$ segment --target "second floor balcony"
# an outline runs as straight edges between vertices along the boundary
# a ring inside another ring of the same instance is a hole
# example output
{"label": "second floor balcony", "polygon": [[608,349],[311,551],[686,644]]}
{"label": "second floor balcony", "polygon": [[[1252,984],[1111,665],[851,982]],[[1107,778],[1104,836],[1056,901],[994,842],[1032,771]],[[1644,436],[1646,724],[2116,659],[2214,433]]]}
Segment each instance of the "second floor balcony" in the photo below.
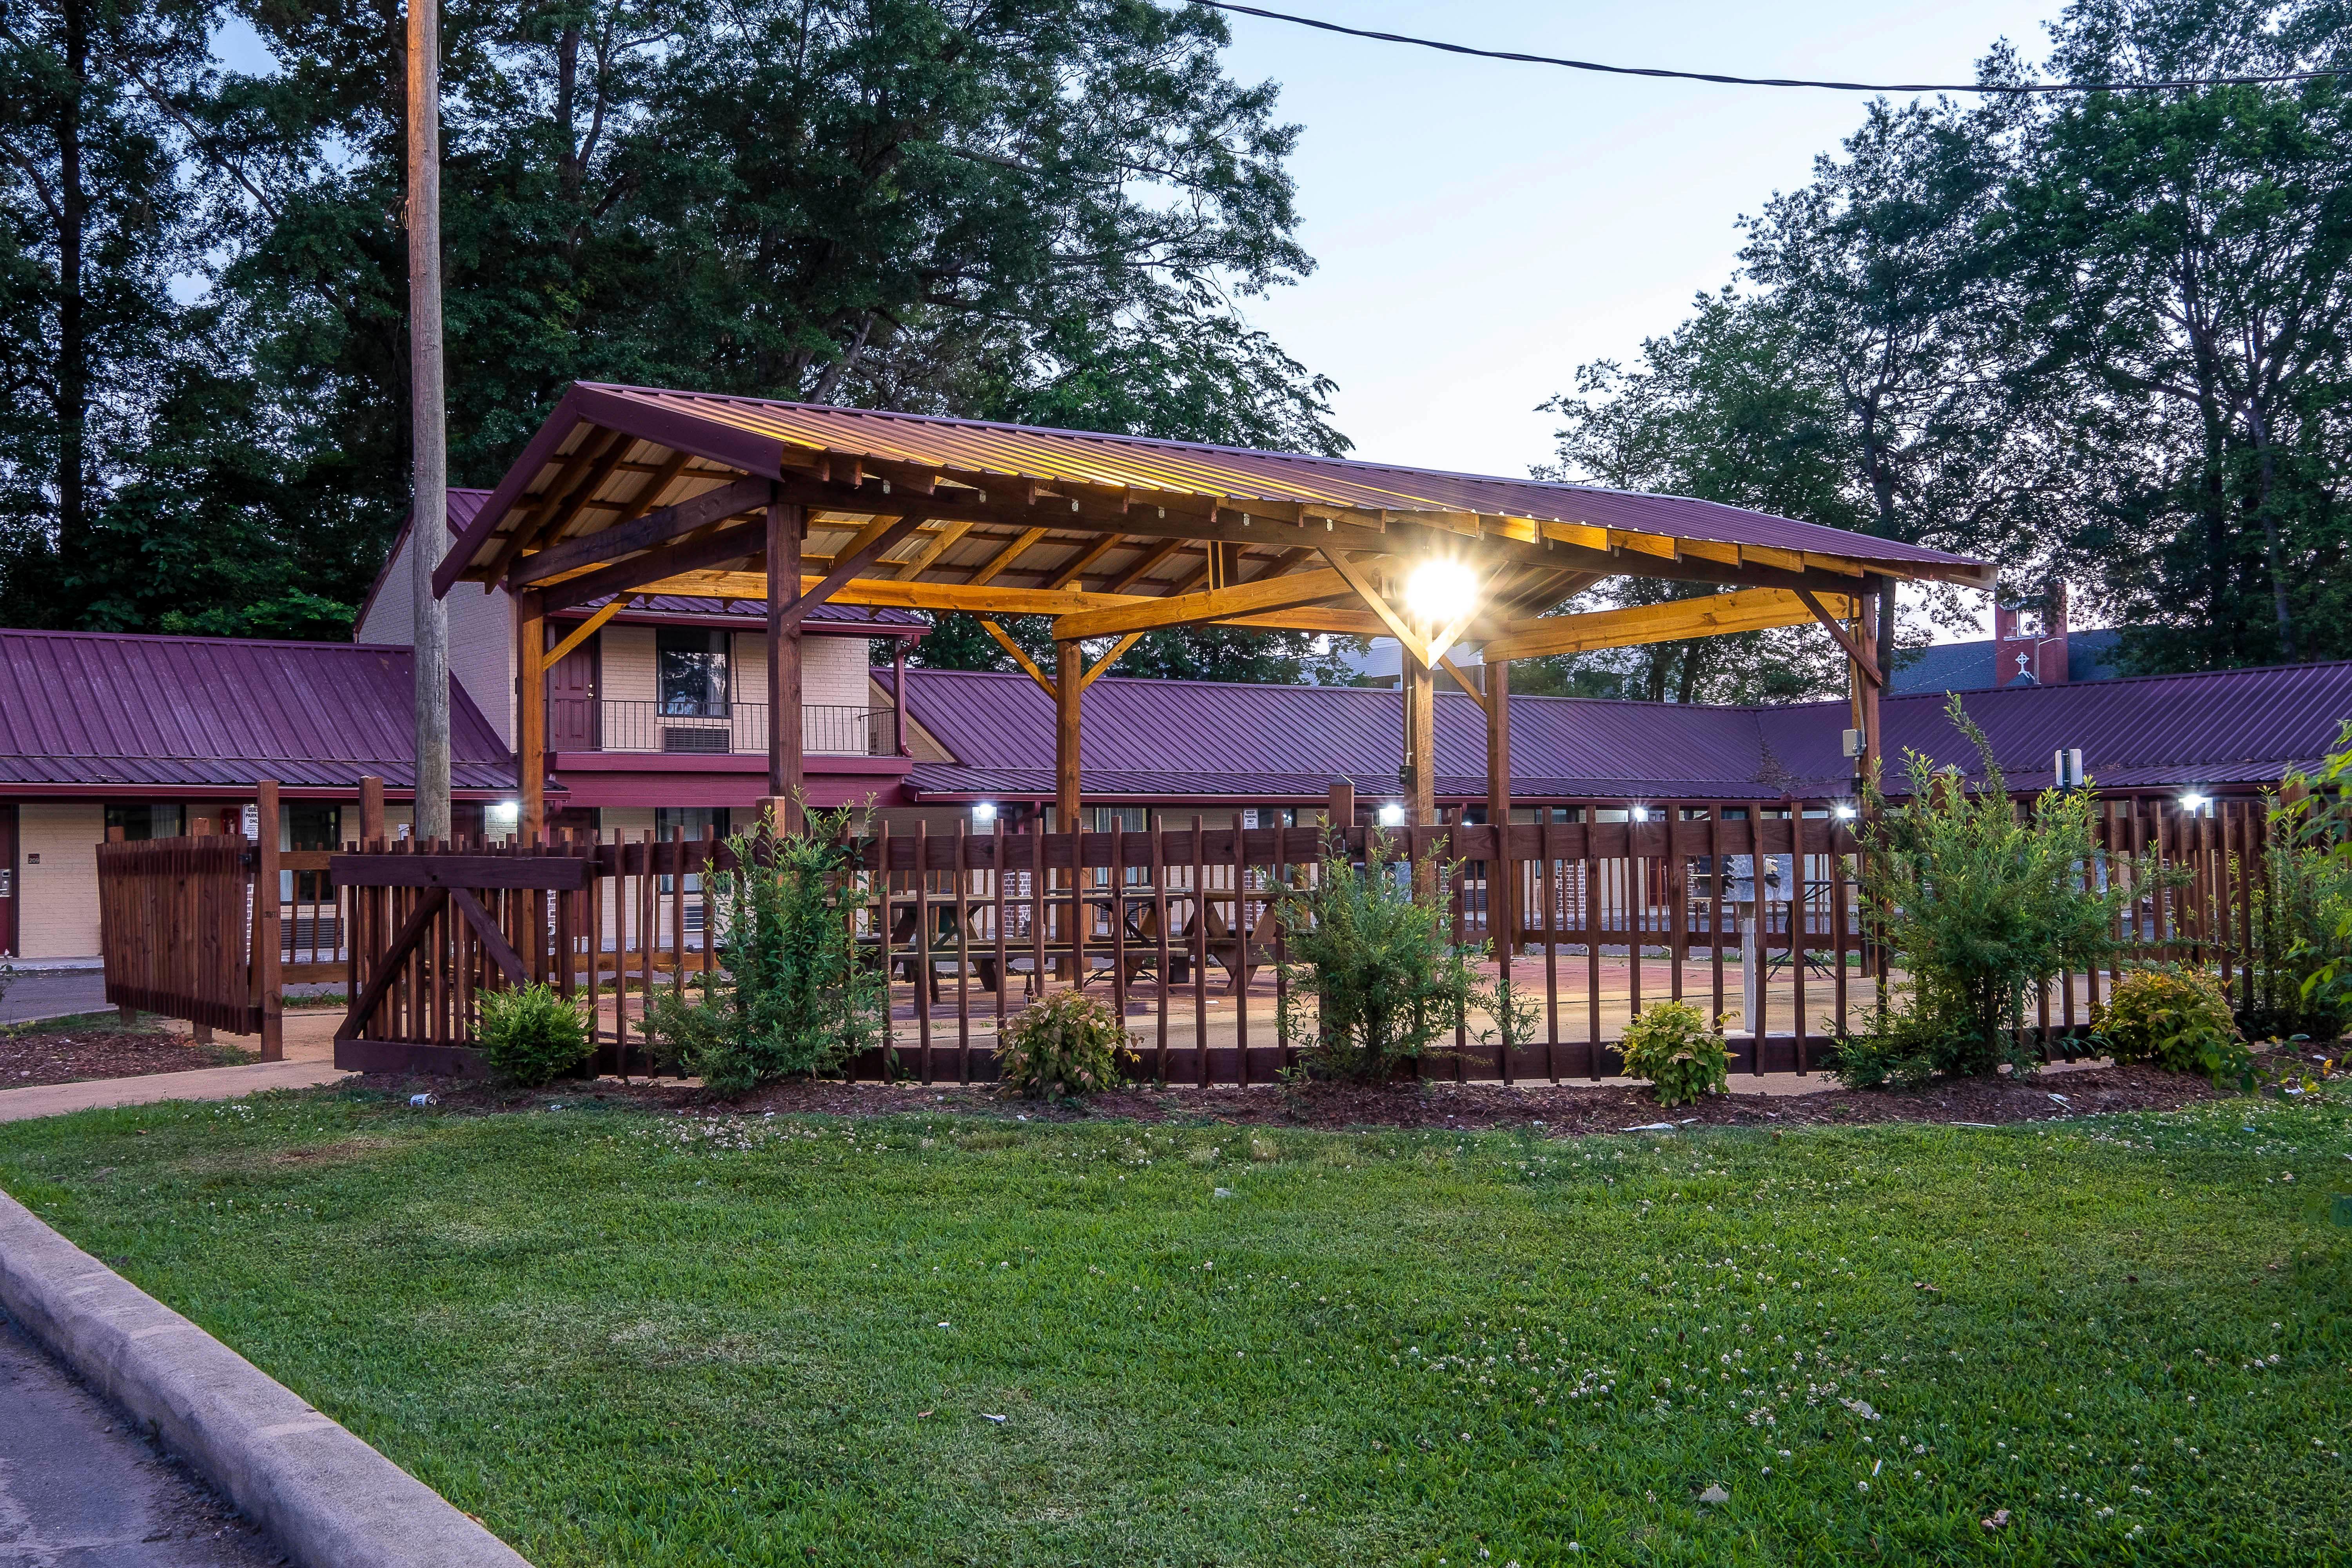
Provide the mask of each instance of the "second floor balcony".
{"label": "second floor balcony", "polygon": [[[766,704],[557,698],[548,703],[548,749],[556,752],[595,752],[679,755],[765,754],[769,744]],[[892,709],[806,704],[801,709],[803,752],[812,755],[895,756]]]}

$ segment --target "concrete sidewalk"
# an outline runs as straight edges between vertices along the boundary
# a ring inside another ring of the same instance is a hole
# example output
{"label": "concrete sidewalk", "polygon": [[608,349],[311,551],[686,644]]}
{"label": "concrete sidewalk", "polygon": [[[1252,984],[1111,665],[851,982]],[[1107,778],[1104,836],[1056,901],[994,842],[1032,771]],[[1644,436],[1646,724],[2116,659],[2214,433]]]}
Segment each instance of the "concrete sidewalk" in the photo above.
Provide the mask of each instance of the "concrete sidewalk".
{"label": "concrete sidewalk", "polygon": [[[168,1100],[224,1100],[271,1089],[310,1088],[336,1082],[351,1075],[332,1066],[332,1037],[342,1015],[339,1009],[288,1012],[284,1023],[285,1059],[275,1063],[257,1063],[127,1078],[100,1079],[0,1090],[0,1122],[50,1117],[89,1109],[154,1103]],[[221,1035],[217,1038],[257,1050],[255,1037]],[[165,1026],[184,1033],[188,1026],[174,1021]]]}

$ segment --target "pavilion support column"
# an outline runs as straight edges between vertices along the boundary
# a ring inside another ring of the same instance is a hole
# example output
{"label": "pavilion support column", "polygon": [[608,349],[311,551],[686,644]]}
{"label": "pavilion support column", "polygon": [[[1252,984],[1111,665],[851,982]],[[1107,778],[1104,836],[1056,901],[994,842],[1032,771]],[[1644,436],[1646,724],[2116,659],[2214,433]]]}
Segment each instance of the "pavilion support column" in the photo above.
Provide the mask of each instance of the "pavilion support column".
{"label": "pavilion support column", "polygon": [[544,795],[547,701],[545,623],[542,595],[529,591],[513,595],[517,647],[517,694],[515,729],[515,753],[520,801],[520,829],[524,844],[539,844],[546,827]]}
{"label": "pavilion support column", "polygon": [[902,757],[909,755],[906,736],[906,718],[908,700],[907,686],[907,639],[903,637],[894,638],[894,672],[892,725],[892,754]]}
{"label": "pavilion support column", "polygon": [[[1410,648],[1402,649],[1401,661],[1405,703],[1405,781],[1408,791],[1408,822],[1415,828],[1436,826],[1433,729],[1435,674],[1428,666],[1420,662]],[[1428,874],[1417,869],[1415,875],[1416,895],[1425,899],[1436,897],[1437,889],[1432,866]]]}
{"label": "pavilion support column", "polygon": [[766,578],[768,588],[767,659],[770,795],[784,803],[775,814],[775,829],[787,835],[800,831],[804,787],[804,740],[802,713],[802,635],[799,620],[786,617],[786,612],[801,595],[803,508],[771,499],[766,510]]}
{"label": "pavilion support column", "polygon": [[1495,834],[1496,853],[1488,862],[1486,882],[1489,932],[1497,963],[1508,968],[1517,928],[1515,919],[1516,878],[1506,851],[1511,815],[1508,661],[1486,662],[1483,681],[1487,723],[1487,819]]}
{"label": "pavilion support column", "polygon": [[[1892,580],[1883,577],[1867,578],[1868,588],[1863,615],[1859,618],[1861,648],[1883,673],[1888,668],[1887,657],[1892,648],[1895,597]],[[1874,780],[1885,756],[1880,726],[1881,686],[1858,665],[1850,661],[1863,737],[1863,754],[1856,762],[1862,778]]]}
{"label": "pavilion support column", "polygon": [[1064,832],[1078,832],[1081,801],[1080,767],[1083,651],[1076,641],[1058,641],[1056,645],[1056,826]]}

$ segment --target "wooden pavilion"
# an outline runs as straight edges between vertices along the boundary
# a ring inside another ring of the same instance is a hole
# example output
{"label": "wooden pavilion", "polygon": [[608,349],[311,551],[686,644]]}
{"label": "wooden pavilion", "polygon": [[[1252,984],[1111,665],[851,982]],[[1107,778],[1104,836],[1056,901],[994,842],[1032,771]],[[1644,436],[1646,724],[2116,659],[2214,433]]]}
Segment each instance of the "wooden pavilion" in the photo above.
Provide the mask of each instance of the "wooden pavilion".
{"label": "wooden pavilion", "polygon": [[[1403,773],[1416,823],[1433,822],[1434,675],[1462,638],[1483,642],[1484,679],[1465,681],[1487,712],[1489,821],[1509,821],[1508,668],[1512,659],[1819,621],[1849,657],[1859,772],[1876,755],[1882,646],[1898,578],[1993,587],[1988,563],[1715,503],[1524,479],[1474,477],[1342,459],[584,382],[573,385],[449,552],[435,580],[445,597],[465,582],[505,585],[515,602],[520,696],[517,740],[525,838],[544,827],[545,669],[636,595],[691,595],[767,603],[769,794],[781,821],[793,820],[803,773],[799,655],[802,620],[820,603],[973,612],[1057,705],[1056,811],[1065,829],[1078,822],[1081,704],[1086,688],[1148,630],[1210,624],[1396,637],[1405,649]],[[1613,574],[1714,584],[1720,592],[1641,608],[1551,615],[1562,602]],[[1044,671],[988,616],[1053,615],[1055,668]],[[1436,562],[1457,588],[1442,612],[1412,604],[1407,584]],[[544,625],[551,611],[610,601],[551,649]]]}

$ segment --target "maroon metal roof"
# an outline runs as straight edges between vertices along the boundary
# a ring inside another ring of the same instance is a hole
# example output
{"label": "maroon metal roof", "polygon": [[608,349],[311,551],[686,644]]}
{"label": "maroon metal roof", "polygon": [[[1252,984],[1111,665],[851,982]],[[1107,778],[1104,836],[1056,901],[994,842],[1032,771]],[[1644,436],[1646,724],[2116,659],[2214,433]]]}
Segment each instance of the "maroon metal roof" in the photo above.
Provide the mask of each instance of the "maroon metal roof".
{"label": "maroon metal roof", "polygon": [[[1963,567],[1976,563],[1946,552],[1695,499],[1531,479],[1473,475],[1360,460],[1056,428],[583,382],[575,389],[614,417],[593,416],[610,428],[630,429],[632,412],[660,428],[661,441],[752,472],[779,473],[778,455],[784,447],[847,453],[981,476],[1018,477],[1199,494],[1239,501],[1304,502],[1399,511],[1451,511],[1504,515],[1918,566]],[[697,426],[704,427],[705,452],[689,438]]]}
{"label": "maroon metal roof", "polygon": [[[406,647],[0,629],[0,785],[236,786],[270,776],[291,787],[354,787],[362,774],[379,775],[395,791],[414,786],[414,674]],[[486,719],[452,680],[453,787],[465,791],[508,792],[515,787],[511,756]]]}
{"label": "maroon metal roof", "polygon": [[[1981,691],[1964,698],[2016,788],[2047,785],[2054,749],[2079,746],[2093,779],[2108,789],[2261,784],[2319,762],[2352,714],[2352,662]],[[1311,798],[1342,777],[1367,790],[1394,790],[1402,742],[1402,696],[1395,690],[1177,682],[1104,677],[1088,689],[1083,706],[1083,788],[1097,796]],[[1740,708],[1517,696],[1512,701],[1513,792],[1524,798],[1741,799],[1843,794],[1852,775],[1841,745],[1849,710],[1845,702]],[[955,764],[919,763],[908,782],[918,795],[1052,796],[1054,728],[1051,702],[1025,675],[910,669],[910,715],[957,758]],[[1908,750],[1972,770],[1977,757],[1945,715],[1943,696],[1885,698],[1889,792],[1903,792],[1900,760]],[[1468,696],[1440,696],[1436,724],[1439,795],[1472,798],[1485,794],[1484,713]]]}

